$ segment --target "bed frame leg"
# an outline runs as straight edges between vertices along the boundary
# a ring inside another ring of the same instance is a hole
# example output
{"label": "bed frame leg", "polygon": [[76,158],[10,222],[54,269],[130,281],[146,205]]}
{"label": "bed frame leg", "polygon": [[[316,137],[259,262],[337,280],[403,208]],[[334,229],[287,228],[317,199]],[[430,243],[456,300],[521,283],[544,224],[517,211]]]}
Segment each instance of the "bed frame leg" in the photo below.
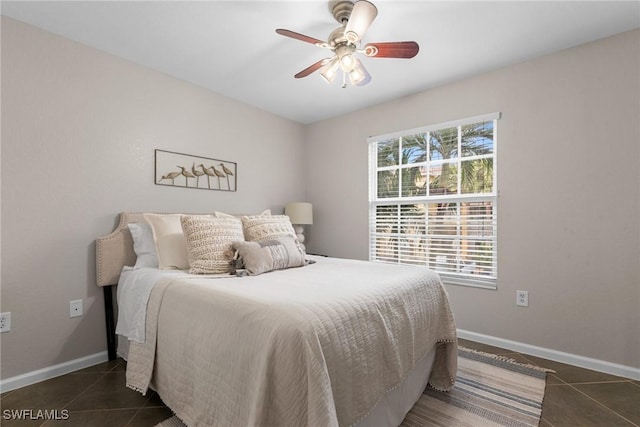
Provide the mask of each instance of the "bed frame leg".
{"label": "bed frame leg", "polygon": [[103,286],[104,298],[105,309],[106,325],[106,329],[108,352],[108,358],[110,361],[116,359],[116,340],[115,331],[114,312],[113,303],[112,286]]}

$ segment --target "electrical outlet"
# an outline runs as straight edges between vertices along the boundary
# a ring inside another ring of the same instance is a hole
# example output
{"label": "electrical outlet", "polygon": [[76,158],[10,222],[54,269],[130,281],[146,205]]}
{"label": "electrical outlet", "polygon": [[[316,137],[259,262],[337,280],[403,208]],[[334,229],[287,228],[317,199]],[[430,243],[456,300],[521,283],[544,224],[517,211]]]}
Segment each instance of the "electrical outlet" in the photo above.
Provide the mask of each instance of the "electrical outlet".
{"label": "electrical outlet", "polygon": [[3,313],[0,313],[0,333],[9,332],[11,329],[11,312],[7,312]]}
{"label": "electrical outlet", "polygon": [[524,291],[518,290],[516,293],[516,305],[521,306],[527,307],[529,306],[528,295],[528,291]]}
{"label": "electrical outlet", "polygon": [[69,314],[71,318],[76,317],[82,316],[83,314],[83,304],[82,300],[72,300],[74,301],[70,301],[70,314]]}

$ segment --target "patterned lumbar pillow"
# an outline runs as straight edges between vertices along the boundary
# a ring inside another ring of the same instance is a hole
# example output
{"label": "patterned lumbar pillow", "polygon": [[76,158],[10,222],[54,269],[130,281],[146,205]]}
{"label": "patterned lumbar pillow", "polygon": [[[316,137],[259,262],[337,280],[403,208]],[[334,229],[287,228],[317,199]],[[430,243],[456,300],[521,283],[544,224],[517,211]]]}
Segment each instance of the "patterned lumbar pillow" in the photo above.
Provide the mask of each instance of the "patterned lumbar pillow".
{"label": "patterned lumbar pillow", "polygon": [[232,242],[244,239],[241,219],[233,217],[190,216],[182,215],[181,220],[182,227],[187,243],[187,250],[191,274],[214,274],[229,273],[231,269],[231,262],[233,255]]}
{"label": "patterned lumbar pillow", "polygon": [[270,271],[298,267],[305,265],[305,254],[299,247],[296,239],[289,236],[285,236],[261,242],[255,242],[237,241],[232,244],[233,248],[237,251],[239,258],[237,265],[240,269],[236,270],[236,274],[242,275],[242,269],[246,270],[250,275],[258,275]]}

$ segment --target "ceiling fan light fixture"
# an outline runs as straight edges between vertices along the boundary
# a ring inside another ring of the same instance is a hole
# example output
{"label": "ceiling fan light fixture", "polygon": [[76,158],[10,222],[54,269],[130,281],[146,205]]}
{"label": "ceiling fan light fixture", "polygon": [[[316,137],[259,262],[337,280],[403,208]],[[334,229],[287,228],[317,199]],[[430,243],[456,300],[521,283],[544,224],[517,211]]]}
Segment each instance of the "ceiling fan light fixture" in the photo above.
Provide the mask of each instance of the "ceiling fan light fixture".
{"label": "ceiling fan light fixture", "polygon": [[356,59],[355,66],[352,71],[348,73],[351,84],[357,86],[363,86],[370,82],[371,78],[370,74],[368,72],[359,59]]}
{"label": "ceiling fan light fixture", "polygon": [[356,65],[356,59],[353,54],[355,51],[355,46],[347,43],[343,43],[338,46],[335,50],[336,55],[339,59],[340,66],[344,72],[350,72]]}
{"label": "ceiling fan light fixture", "polygon": [[335,56],[320,69],[320,74],[323,79],[328,83],[332,83],[334,80],[338,70],[340,66],[340,62],[339,57]]}
{"label": "ceiling fan light fixture", "polygon": [[355,64],[355,61],[352,54],[345,54],[347,55],[343,55],[340,59],[340,62],[342,67],[344,71],[349,71],[354,68]]}

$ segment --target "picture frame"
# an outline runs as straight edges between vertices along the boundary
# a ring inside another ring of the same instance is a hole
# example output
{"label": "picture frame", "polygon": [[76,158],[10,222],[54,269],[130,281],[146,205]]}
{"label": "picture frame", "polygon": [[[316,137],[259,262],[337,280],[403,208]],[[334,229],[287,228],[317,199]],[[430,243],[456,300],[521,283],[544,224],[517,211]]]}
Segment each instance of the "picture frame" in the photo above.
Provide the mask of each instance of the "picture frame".
{"label": "picture frame", "polygon": [[155,160],[154,182],[156,185],[206,190],[225,191],[237,192],[237,163],[225,160],[156,149],[154,154]]}

